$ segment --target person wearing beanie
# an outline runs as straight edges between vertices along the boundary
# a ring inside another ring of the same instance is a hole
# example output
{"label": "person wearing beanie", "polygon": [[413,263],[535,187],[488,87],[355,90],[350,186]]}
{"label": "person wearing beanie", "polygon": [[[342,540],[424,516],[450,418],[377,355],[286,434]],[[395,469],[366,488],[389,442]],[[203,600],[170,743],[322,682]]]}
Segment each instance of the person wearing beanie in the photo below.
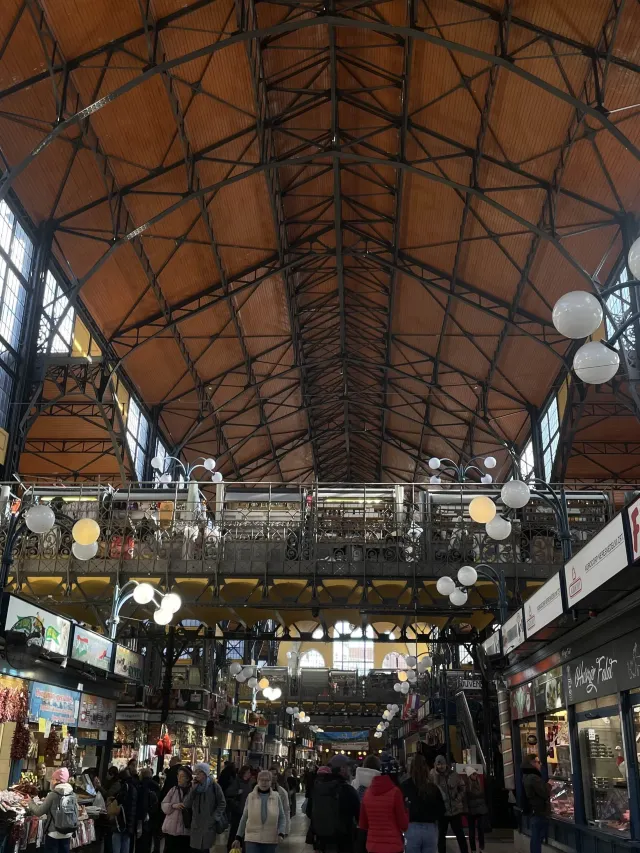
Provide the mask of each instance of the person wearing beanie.
{"label": "person wearing beanie", "polygon": [[54,771],[51,778],[51,789],[42,803],[29,802],[29,810],[31,814],[39,817],[47,814],[47,819],[45,823],[45,853],[69,853],[70,847],[70,840],[78,826],[78,810],[77,799],[69,780],[69,772],[67,768],[61,767]]}
{"label": "person wearing beanie", "polygon": [[195,766],[191,791],[186,796],[180,805],[191,810],[190,846],[192,850],[201,851],[208,851],[215,843],[216,835],[221,834],[228,826],[226,815],[226,801],[222,789],[211,777],[209,765],[205,762],[198,762]]}
{"label": "person wearing beanie", "polygon": [[[110,788],[107,803],[108,813],[110,817],[112,828],[111,840],[113,853],[128,853],[131,848],[132,840],[136,833],[137,823],[136,819],[137,811],[138,790],[132,781],[130,772],[126,767],[118,772],[117,782]],[[112,809],[114,801],[119,808]]]}
{"label": "person wearing beanie", "polygon": [[402,853],[404,849],[404,839],[403,834],[409,826],[409,817],[404,804],[404,797],[397,781],[398,766],[394,759],[390,759],[381,765],[381,774],[374,778],[364,795],[360,811],[359,829],[366,833],[366,849],[368,853]]}

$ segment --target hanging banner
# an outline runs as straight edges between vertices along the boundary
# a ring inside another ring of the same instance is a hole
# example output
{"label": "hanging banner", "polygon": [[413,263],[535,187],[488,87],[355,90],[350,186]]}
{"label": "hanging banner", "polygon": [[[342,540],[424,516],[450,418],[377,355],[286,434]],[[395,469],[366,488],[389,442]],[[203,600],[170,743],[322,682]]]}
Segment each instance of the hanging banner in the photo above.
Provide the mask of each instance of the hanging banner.
{"label": "hanging banner", "polygon": [[627,567],[628,561],[622,517],[621,513],[608,524],[565,565],[565,581],[569,606],[571,607]]}
{"label": "hanging banner", "polygon": [[81,698],[78,725],[81,728],[100,730],[106,731],[115,729],[116,713],[117,702],[114,700],[106,699],[102,697],[83,693]]}
{"label": "hanging banner", "polygon": [[481,644],[486,654],[490,657],[500,656],[502,654],[501,633],[499,629]]}
{"label": "hanging banner", "polygon": [[505,622],[502,628],[503,651],[506,656],[523,643],[525,638],[524,627],[524,621],[522,609],[521,607],[510,619]]}
{"label": "hanging banner", "polygon": [[71,658],[75,661],[106,671],[110,671],[114,643],[107,638],[90,630],[82,628],[75,624],[72,643]]}
{"label": "hanging banner", "polygon": [[536,592],[524,604],[525,620],[525,627],[526,637],[530,638],[543,628],[563,614],[563,607],[560,582],[560,574],[558,573],[553,576]]}
{"label": "hanging banner", "polygon": [[41,648],[49,652],[67,656],[71,629],[71,621],[34,605],[16,596],[9,595],[9,601],[5,623],[5,630],[24,634],[27,638],[27,646],[34,649]]}
{"label": "hanging banner", "polygon": [[340,732],[318,732],[316,735],[316,741],[333,741],[337,742],[360,741],[368,741],[369,737],[369,730],[358,730],[360,731]]}
{"label": "hanging banner", "polygon": [[65,724],[75,727],[77,722],[81,695],[79,692],[51,686],[40,682],[32,682],[30,690],[29,711],[29,720],[34,723],[41,719],[58,724]]}
{"label": "hanging banner", "polygon": [[143,678],[143,673],[144,659],[142,655],[132,651],[124,646],[117,644],[114,662],[114,674],[127,678],[134,681],[141,682]]}

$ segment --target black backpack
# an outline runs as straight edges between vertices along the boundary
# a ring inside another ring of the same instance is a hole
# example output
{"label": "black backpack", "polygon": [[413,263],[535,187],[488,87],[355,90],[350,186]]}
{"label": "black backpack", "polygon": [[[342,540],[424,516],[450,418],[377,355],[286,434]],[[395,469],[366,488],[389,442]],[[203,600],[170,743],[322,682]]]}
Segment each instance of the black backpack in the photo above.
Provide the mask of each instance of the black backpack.
{"label": "black backpack", "polygon": [[333,838],[346,832],[341,816],[340,803],[340,795],[341,783],[335,779],[331,779],[326,782],[320,777],[316,779],[312,793],[312,799],[311,818],[315,834],[322,838]]}

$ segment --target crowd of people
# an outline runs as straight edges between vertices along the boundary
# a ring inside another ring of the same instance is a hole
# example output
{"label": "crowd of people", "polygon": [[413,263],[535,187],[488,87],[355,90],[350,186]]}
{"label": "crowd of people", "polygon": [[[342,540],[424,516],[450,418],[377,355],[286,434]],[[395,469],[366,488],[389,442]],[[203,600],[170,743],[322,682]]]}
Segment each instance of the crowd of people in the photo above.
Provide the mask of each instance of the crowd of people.
{"label": "crowd of people", "polygon": [[[441,755],[432,760],[421,751],[414,756],[407,774],[389,754],[369,755],[352,775],[353,761],[339,753],[324,766],[309,766],[301,779],[294,768],[262,770],[227,762],[216,782],[207,763],[201,762],[189,767],[173,756],[162,783],[149,766],[139,769],[133,759],[125,769],[110,768],[104,785],[95,775],[96,800],[103,805],[110,826],[108,853],[202,853],[210,851],[224,833],[227,850],[248,853],[275,853],[279,843],[289,835],[291,818],[296,812],[296,794],[304,792],[303,811],[309,820],[306,842],[320,853],[445,853],[447,832],[450,826],[462,853],[469,853],[462,817],[466,815],[470,851],[484,848],[484,823],[487,808],[483,787],[477,773],[458,775]],[[69,853],[72,817],[66,825],[61,813],[74,797],[67,770],[61,768],[54,774],[52,791],[42,803],[32,805],[34,814],[48,814],[45,853]],[[541,799],[534,770],[531,783],[524,785]],[[543,808],[536,803],[534,817]]]}

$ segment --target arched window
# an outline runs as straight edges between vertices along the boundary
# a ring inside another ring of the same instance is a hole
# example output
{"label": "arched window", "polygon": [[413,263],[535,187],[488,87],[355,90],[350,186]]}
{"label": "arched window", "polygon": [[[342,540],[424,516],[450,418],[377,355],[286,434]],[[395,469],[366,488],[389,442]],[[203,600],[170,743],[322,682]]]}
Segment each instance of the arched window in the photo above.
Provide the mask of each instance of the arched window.
{"label": "arched window", "polygon": [[310,649],[302,654],[300,661],[300,668],[325,668],[325,663],[323,655],[315,649]]}
{"label": "arched window", "polygon": [[410,669],[403,655],[397,652],[391,652],[384,656],[382,663],[382,669],[403,670]]}
{"label": "arched window", "polygon": [[336,669],[357,671],[359,675],[365,675],[374,667],[374,644],[372,640],[375,634],[371,626],[367,626],[365,639],[361,628],[357,628],[346,622],[338,622],[335,626],[335,634],[336,638],[333,643],[333,665]]}

